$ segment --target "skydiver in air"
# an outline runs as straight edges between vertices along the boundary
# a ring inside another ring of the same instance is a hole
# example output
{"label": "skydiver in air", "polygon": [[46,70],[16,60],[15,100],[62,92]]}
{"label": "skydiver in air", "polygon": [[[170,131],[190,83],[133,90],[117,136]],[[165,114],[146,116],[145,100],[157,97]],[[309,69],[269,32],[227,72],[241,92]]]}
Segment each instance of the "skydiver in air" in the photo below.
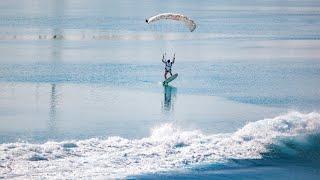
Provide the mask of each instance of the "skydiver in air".
{"label": "skydiver in air", "polygon": [[174,64],[175,60],[175,52],[173,58],[172,57],[172,61],[169,59],[165,60],[165,56],[166,54],[167,53],[163,54],[162,61],[165,65],[165,69],[164,78],[167,79],[167,75],[169,72],[171,77],[172,75],[171,69],[173,64]]}

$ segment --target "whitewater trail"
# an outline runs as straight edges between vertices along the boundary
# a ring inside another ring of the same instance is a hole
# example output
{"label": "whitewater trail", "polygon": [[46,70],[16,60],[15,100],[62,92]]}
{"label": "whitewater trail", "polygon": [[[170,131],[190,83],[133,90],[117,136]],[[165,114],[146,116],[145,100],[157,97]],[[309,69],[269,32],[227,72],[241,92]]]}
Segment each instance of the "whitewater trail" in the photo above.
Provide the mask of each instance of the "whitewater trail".
{"label": "whitewater trail", "polygon": [[47,142],[42,144],[18,143],[0,144],[0,178],[15,178],[22,179],[39,177],[52,179],[79,178],[101,178],[105,177],[116,178],[122,178],[130,175],[180,169],[200,164],[211,163],[221,163],[226,162],[231,159],[258,159],[262,158],[262,154],[268,151],[268,145],[275,143],[277,138],[281,138],[320,133],[320,114],[315,112],[306,114],[296,112],[292,112],[270,119],[265,119],[249,123],[234,133],[224,134],[206,135],[197,130],[191,131],[184,131],[177,128],[172,124],[165,124],[153,129],[150,136],[142,139],[137,139],[131,140],[119,137],[109,137],[105,139],[93,139],[56,142]]}

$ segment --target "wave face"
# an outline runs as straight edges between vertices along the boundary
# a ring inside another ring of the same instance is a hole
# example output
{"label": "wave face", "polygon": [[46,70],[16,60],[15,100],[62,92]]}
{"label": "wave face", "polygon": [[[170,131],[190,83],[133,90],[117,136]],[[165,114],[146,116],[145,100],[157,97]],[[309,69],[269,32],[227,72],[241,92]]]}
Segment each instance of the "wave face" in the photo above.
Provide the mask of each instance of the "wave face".
{"label": "wave face", "polygon": [[[75,141],[49,142],[42,144],[18,143],[0,144],[0,177],[5,178],[30,178],[35,177],[58,178],[101,178],[105,177],[114,178],[121,178],[131,175],[177,170],[183,168],[193,167],[199,165],[211,163],[228,163],[228,161],[236,159],[264,159],[269,152],[270,157],[280,155],[270,152],[276,148],[287,147],[288,143],[284,145],[279,144],[279,139],[289,139],[317,134],[320,132],[320,114],[315,112],[306,114],[295,112],[291,112],[271,119],[265,119],[249,123],[245,126],[234,133],[226,134],[205,135],[198,131],[183,131],[177,128],[172,124],[165,124],[153,129],[150,136],[142,139],[131,140],[119,137],[109,137],[105,139],[99,139],[95,138],[91,139]],[[305,145],[301,142],[301,146]]]}

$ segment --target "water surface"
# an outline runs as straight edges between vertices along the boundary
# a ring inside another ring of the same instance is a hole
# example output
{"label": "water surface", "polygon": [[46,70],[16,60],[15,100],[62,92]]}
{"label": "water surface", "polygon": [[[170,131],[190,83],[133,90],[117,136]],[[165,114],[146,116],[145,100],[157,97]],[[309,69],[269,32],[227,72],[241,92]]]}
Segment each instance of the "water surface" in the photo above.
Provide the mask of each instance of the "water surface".
{"label": "water surface", "polygon": [[[319,168],[320,86],[320,50],[320,2],[314,0],[300,1],[296,0],[228,1],[101,1],[5,1],[0,4],[0,178],[123,178],[127,177],[147,179],[154,178],[253,179],[316,179],[320,176]],[[148,25],[144,19],[160,12],[176,12],[186,14],[197,22],[198,27],[192,34],[181,23],[165,21]],[[161,85],[163,78],[163,65],[160,60],[165,51],[170,59],[175,52],[177,59],[172,71],[179,73],[179,77],[166,88]]]}

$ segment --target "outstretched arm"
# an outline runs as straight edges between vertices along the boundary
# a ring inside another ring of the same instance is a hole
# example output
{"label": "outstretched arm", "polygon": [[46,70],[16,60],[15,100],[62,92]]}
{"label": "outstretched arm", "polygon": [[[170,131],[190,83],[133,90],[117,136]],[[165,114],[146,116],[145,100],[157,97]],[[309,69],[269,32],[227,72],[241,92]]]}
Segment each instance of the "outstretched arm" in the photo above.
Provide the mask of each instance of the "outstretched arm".
{"label": "outstretched arm", "polygon": [[164,64],[165,62],[165,54],[163,54],[162,61]]}
{"label": "outstretched arm", "polygon": [[175,52],[173,58],[173,63],[175,63]]}

